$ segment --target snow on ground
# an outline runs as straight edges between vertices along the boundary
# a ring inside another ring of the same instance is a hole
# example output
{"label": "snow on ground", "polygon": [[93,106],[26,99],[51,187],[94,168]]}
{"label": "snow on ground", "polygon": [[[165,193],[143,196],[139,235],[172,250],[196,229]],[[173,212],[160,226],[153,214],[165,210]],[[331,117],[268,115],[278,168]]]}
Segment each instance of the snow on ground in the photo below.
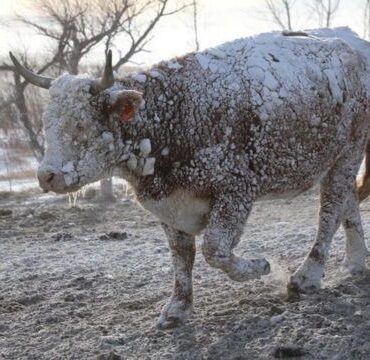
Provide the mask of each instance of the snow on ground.
{"label": "snow on ground", "polygon": [[[301,359],[368,359],[370,351],[370,274],[352,277],[340,270],[344,254],[344,240],[342,230],[336,235],[327,268],[324,288],[316,294],[302,297],[299,301],[289,301],[285,294],[285,284],[288,276],[303,259],[315,234],[317,215],[317,190],[313,190],[293,200],[264,201],[256,204],[238,249],[243,256],[265,257],[272,263],[272,273],[262,279],[243,283],[232,282],[222,273],[207,266],[199,250],[194,268],[195,314],[183,327],[162,332],[154,326],[160,310],[170,295],[172,284],[172,271],[170,257],[162,230],[154,218],[126,198],[108,206],[82,200],[79,207],[70,209],[65,197],[50,194],[22,193],[10,196],[4,192],[0,201],[0,359],[259,359],[270,359],[275,356],[302,355]],[[362,205],[365,233],[370,234],[370,202]]]}
{"label": "snow on ground", "polygon": [[32,189],[34,189],[38,187],[38,182],[36,178],[32,179],[18,179],[4,180],[0,180],[0,191],[8,191],[19,192],[26,191]]}

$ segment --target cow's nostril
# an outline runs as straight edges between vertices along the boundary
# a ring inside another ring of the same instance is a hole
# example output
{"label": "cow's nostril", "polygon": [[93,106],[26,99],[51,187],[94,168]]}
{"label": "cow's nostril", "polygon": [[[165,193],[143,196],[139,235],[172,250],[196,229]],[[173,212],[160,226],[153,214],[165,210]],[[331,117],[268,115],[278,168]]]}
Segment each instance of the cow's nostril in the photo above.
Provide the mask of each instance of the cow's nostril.
{"label": "cow's nostril", "polygon": [[59,170],[47,169],[39,169],[38,174],[39,183],[41,188],[47,191],[63,192],[66,186],[66,185],[63,173],[58,171]]}
{"label": "cow's nostril", "polygon": [[55,176],[55,173],[49,173],[46,178],[46,182],[49,183],[52,181]]}

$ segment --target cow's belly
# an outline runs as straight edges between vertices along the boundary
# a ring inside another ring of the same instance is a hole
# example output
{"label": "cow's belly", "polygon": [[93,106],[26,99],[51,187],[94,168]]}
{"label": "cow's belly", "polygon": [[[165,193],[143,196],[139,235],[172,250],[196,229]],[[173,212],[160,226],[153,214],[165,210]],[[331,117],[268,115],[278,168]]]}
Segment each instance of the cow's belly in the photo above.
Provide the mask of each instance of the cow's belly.
{"label": "cow's belly", "polygon": [[279,179],[272,179],[276,181],[270,185],[270,190],[265,192],[263,188],[261,192],[257,197],[258,201],[270,200],[281,199],[285,199],[289,200],[294,198],[305,192],[310,189],[314,186],[321,182],[327,173],[327,168],[326,170],[317,173],[313,173],[304,177],[300,176],[302,175],[294,177],[292,174],[292,180],[289,178],[284,178],[284,181],[280,181],[280,188],[279,185]]}
{"label": "cow's belly", "polygon": [[210,201],[206,199],[196,197],[188,191],[176,190],[169,197],[158,200],[145,200],[140,202],[143,207],[158,217],[161,221],[178,230],[195,235],[200,233],[204,229],[207,224],[207,220],[210,209]]}

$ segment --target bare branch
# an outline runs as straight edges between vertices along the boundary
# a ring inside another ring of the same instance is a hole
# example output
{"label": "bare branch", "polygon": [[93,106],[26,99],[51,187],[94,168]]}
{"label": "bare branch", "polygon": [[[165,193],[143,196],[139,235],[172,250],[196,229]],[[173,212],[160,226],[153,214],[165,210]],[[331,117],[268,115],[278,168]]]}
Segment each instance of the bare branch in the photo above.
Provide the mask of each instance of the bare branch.
{"label": "bare branch", "polygon": [[[172,15],[184,9],[187,5],[179,6],[175,9],[168,7],[172,0],[35,0],[29,3],[37,13],[37,19],[18,16],[18,21],[27,26],[38,34],[50,39],[54,47],[47,52],[53,54],[42,62],[28,66],[26,56],[20,57],[27,68],[37,68],[38,75],[47,71],[60,71],[65,69],[74,74],[78,73],[80,62],[95,46],[104,45],[106,54],[110,48],[115,47],[116,38],[120,35],[128,42],[129,48],[118,60],[114,67],[114,71],[130,60],[135,55],[145,51],[146,46],[152,37],[153,31],[161,18]],[[17,109],[18,119],[22,123],[31,145],[38,158],[43,155],[42,138],[40,142],[41,123],[40,119],[33,115],[33,110],[41,108],[36,103],[32,104],[28,95],[26,100],[25,93],[28,82],[20,77],[12,65],[3,62],[0,66],[0,71],[8,72],[13,75],[14,97],[14,103]]]}
{"label": "bare branch", "polygon": [[15,71],[15,67],[11,65],[5,64],[5,63],[1,65],[0,66],[0,71]]}
{"label": "bare branch", "polygon": [[318,19],[319,25],[319,26],[330,27],[332,23],[332,21],[339,8],[341,0],[313,0],[314,3],[312,8]]}
{"label": "bare branch", "polygon": [[[128,62],[131,57],[138,52],[138,49],[143,49],[141,46],[142,44],[152,31],[161,18],[163,17],[169,0],[160,0],[160,6],[156,14],[144,31],[142,31],[141,35],[137,38],[134,37],[132,31],[128,31],[127,35],[128,34],[131,39],[131,45],[129,49],[125,55],[119,59],[117,63],[114,65],[113,69],[116,71],[124,64]],[[141,9],[139,13],[143,10]]]}
{"label": "bare branch", "polygon": [[366,0],[365,6],[364,9],[363,22],[364,20],[364,38],[369,39],[370,37],[370,0]]}
{"label": "bare branch", "polygon": [[291,11],[295,1],[293,0],[279,0],[279,3],[275,0],[265,0],[266,5],[268,10],[271,14],[275,23],[283,30],[292,30],[292,23],[291,19],[292,19]]}
{"label": "bare branch", "polygon": [[195,51],[199,51],[200,47],[199,39],[198,26],[198,0],[193,0],[191,4],[192,8],[193,16],[193,29],[194,35]]}

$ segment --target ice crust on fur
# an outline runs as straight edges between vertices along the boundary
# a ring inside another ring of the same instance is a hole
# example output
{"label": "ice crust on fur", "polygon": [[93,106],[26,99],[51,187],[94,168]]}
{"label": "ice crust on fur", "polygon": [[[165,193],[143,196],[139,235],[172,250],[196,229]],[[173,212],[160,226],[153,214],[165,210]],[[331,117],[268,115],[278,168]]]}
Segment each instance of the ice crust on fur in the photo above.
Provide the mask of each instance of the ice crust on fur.
{"label": "ice crust on fur", "polygon": [[[89,91],[92,79],[87,76],[63,75],[54,82],[50,90],[51,101],[44,117],[47,146],[46,155],[41,167],[62,171],[68,186],[77,187],[109,175],[116,169],[131,182],[140,203],[159,218],[167,226],[175,270],[174,303],[167,304],[160,322],[172,325],[165,311],[180,309],[186,296],[186,311],[170,318],[183,319],[190,307],[194,236],[204,230],[203,253],[209,265],[224,271],[234,280],[245,281],[268,273],[271,269],[265,259],[249,260],[234,256],[233,249],[238,243],[254,201],[261,198],[295,196],[321,181],[321,201],[320,224],[315,242],[308,256],[291,281],[292,288],[303,289],[317,287],[320,283],[331,240],[341,220],[349,224],[347,242],[351,264],[362,269],[364,256],[357,253],[365,248],[357,201],[352,193],[355,176],[359,168],[369,128],[370,63],[369,44],[361,40],[347,28],[308,30],[308,36],[285,36],[279,32],[268,33],[227,43],[218,47],[160,63],[148,70],[116,81],[114,86],[93,97]],[[117,113],[109,107],[125,89],[142,92],[145,102],[130,123],[122,123]],[[183,249],[181,241],[186,238],[189,245]]]}

